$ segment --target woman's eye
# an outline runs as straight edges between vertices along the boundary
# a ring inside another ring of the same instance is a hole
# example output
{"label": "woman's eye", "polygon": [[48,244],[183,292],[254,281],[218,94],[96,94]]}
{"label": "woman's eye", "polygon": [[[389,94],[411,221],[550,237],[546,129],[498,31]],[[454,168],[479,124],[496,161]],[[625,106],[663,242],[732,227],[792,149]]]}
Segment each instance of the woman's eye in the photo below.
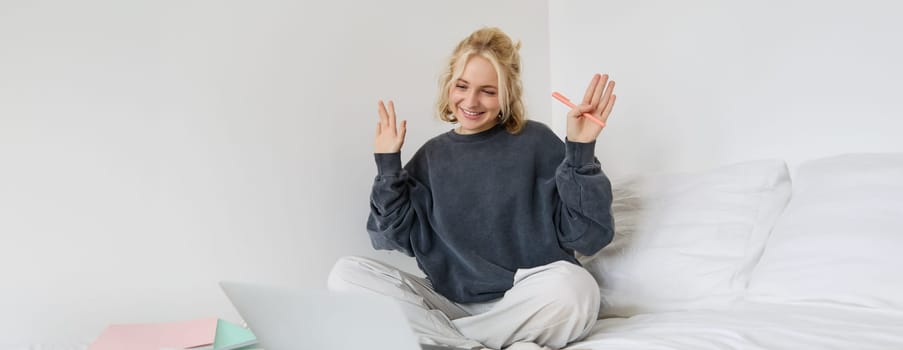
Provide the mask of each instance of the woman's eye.
{"label": "woman's eye", "polygon": [[456,85],[457,88],[460,89],[464,90],[467,89],[467,86],[461,85]]}
{"label": "woman's eye", "polygon": [[491,96],[494,96],[496,93],[494,91],[490,91],[484,90],[483,92]]}

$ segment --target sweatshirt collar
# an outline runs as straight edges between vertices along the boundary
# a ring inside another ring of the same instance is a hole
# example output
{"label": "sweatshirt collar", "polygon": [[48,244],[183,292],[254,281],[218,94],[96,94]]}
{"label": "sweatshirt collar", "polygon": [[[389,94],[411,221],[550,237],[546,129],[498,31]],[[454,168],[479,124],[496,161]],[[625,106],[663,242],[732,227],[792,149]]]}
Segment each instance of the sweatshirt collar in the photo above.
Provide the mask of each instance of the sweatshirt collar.
{"label": "sweatshirt collar", "polygon": [[474,134],[469,134],[465,135],[456,133],[453,128],[445,134],[450,138],[455,141],[462,142],[474,142],[486,140],[492,137],[505,129],[501,122],[491,128],[481,132]]}

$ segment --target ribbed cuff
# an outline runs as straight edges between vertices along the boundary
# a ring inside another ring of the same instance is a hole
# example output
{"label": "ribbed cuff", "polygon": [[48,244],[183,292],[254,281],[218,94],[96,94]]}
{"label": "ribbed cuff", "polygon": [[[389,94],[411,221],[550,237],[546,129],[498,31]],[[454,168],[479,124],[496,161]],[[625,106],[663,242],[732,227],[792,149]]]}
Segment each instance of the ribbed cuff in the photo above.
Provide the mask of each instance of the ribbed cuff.
{"label": "ribbed cuff", "polygon": [[400,152],[393,153],[374,153],[376,163],[378,172],[378,175],[395,175],[399,174],[402,168],[401,163]]}
{"label": "ribbed cuff", "polygon": [[571,142],[573,141],[566,140],[566,153],[565,158],[568,164],[577,167],[594,163],[594,158],[595,140],[591,142],[587,143]]}

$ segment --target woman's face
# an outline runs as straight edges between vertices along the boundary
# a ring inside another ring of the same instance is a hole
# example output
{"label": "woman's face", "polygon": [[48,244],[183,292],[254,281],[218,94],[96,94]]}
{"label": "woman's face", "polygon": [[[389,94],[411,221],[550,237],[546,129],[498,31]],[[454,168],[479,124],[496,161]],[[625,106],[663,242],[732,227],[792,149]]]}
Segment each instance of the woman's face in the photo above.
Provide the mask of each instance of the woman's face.
{"label": "woman's face", "polygon": [[449,92],[449,101],[460,126],[455,132],[461,134],[475,134],[489,129],[497,124],[501,108],[498,96],[498,75],[489,60],[480,56],[472,56],[468,61],[459,79],[453,82]]}

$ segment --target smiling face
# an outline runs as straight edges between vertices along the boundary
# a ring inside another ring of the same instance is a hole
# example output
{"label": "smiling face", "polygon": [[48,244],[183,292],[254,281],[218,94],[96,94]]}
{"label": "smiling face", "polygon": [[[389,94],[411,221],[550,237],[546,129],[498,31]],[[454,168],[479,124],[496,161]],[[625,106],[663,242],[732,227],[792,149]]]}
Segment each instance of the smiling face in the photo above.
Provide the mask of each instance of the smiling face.
{"label": "smiling face", "polygon": [[479,55],[475,55],[469,58],[459,78],[452,83],[449,92],[449,102],[460,126],[454,130],[460,134],[475,134],[490,129],[498,123],[498,119],[501,109],[501,105],[499,99],[498,74],[489,60]]}

